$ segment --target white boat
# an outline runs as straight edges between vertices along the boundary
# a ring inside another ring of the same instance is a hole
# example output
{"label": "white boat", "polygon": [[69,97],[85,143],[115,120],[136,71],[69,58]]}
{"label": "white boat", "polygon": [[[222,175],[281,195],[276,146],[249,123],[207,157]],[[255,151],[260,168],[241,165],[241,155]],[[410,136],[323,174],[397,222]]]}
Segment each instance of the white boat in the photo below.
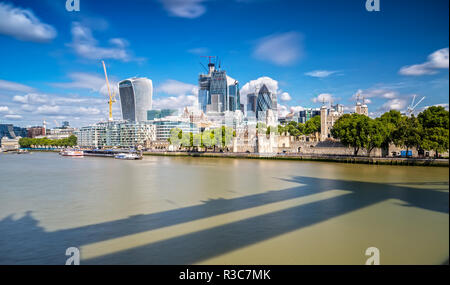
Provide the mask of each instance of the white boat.
{"label": "white boat", "polygon": [[84,154],[82,150],[64,150],[60,152],[60,155],[65,156],[83,156]]}
{"label": "white boat", "polygon": [[134,153],[121,153],[116,155],[115,154],[115,159],[132,160],[138,160],[142,159],[142,156],[138,154]]}

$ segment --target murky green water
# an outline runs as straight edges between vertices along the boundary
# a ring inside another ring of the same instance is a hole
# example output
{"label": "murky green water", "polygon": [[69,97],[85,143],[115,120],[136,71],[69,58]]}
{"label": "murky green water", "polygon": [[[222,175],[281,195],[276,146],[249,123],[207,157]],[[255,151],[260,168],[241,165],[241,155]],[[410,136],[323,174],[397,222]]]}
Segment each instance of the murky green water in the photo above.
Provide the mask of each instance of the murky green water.
{"label": "murky green water", "polygon": [[371,246],[379,248],[381,264],[440,264],[449,260],[449,168],[356,165],[310,162],[200,158],[147,157],[140,161],[121,161],[105,158],[66,158],[53,153],[34,153],[29,155],[0,154],[0,264],[65,264],[67,247],[79,247],[82,264],[364,264],[367,258],[364,251]]}

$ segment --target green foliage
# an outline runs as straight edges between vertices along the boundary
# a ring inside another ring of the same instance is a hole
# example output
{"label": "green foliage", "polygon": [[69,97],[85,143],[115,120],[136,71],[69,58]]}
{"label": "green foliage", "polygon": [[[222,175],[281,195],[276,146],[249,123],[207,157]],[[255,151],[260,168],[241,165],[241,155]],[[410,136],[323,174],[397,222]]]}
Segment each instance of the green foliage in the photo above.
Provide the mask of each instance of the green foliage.
{"label": "green foliage", "polygon": [[433,106],[428,108],[422,112],[418,116],[418,120],[422,127],[421,132],[421,136],[420,146],[425,150],[434,150],[436,153],[443,152],[449,149],[449,112],[440,106]]}
{"label": "green foliage", "polygon": [[315,116],[304,124],[302,123],[298,123],[294,121],[291,121],[283,125],[279,125],[277,130],[279,134],[284,135],[285,135],[289,134],[290,136],[299,137],[302,135],[309,135],[318,132],[320,132],[321,123],[320,116]]}
{"label": "green foliage", "polygon": [[181,144],[182,140],[182,130],[178,128],[174,128],[170,130],[170,136],[168,140],[170,144],[178,146]]}
{"label": "green foliage", "polygon": [[413,116],[410,117],[402,116],[397,123],[396,128],[392,134],[394,143],[398,146],[406,147],[407,151],[413,147],[420,147],[422,140],[421,136],[423,132],[422,126],[417,118]]}
{"label": "green foliage", "polygon": [[371,119],[367,116],[354,113],[355,114],[345,114],[338,119],[335,123],[331,131],[332,136],[340,140],[343,145],[349,146],[354,148],[354,155],[357,155],[360,149],[363,148],[370,147],[370,142],[369,135],[372,131],[369,123]]}
{"label": "green foliage", "polygon": [[319,116],[315,116],[309,120],[305,123],[305,125],[303,133],[307,135],[322,131],[321,130],[321,117]]}
{"label": "green foliage", "polygon": [[170,131],[170,135],[169,142],[173,145],[181,145],[186,148],[199,147],[212,148],[212,147],[216,148],[217,147],[222,148],[230,146],[232,142],[233,137],[236,137],[236,132],[232,129],[234,128],[222,126],[221,128],[210,130],[206,130],[203,132],[198,134],[188,133],[183,133],[181,129],[175,128]]}
{"label": "green foliage", "polygon": [[398,135],[400,135],[397,131],[401,121],[403,117],[399,111],[395,110],[389,110],[391,111],[385,113],[380,117],[375,119],[382,123],[386,129],[387,135],[386,133],[385,141],[384,141],[382,146],[386,148],[387,148],[390,143],[393,143],[398,144],[402,138]]}
{"label": "green foliage", "polygon": [[360,148],[366,148],[369,154],[374,148],[381,147],[387,147],[391,142],[398,146],[404,147],[408,150],[414,147],[426,150],[433,150],[437,153],[449,150],[449,112],[442,107],[433,106],[420,113],[417,118],[413,115],[409,117],[400,114],[400,112],[392,110],[383,114],[381,117],[374,119],[361,115],[355,114],[345,114],[336,121],[331,132],[334,137],[340,140],[343,144],[354,148],[354,153],[356,156]]}
{"label": "green foliage", "polygon": [[375,119],[370,119],[367,121],[367,134],[368,138],[367,145],[364,147],[367,149],[369,157],[373,149],[382,147],[383,144],[388,136],[388,130],[386,126],[380,121]]}
{"label": "green foliage", "polygon": [[19,145],[23,148],[29,148],[33,146],[40,146],[51,147],[49,146],[58,147],[72,147],[77,145],[77,138],[75,135],[71,135],[71,136],[67,138],[54,140],[46,138],[23,138],[19,139]]}

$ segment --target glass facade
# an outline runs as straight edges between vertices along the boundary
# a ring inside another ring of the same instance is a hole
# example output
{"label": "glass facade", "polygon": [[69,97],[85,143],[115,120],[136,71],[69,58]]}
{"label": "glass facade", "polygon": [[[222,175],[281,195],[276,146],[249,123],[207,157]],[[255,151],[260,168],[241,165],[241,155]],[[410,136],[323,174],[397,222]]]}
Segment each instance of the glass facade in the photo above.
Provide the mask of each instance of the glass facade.
{"label": "glass facade", "polygon": [[207,74],[201,74],[199,77],[199,81],[198,102],[201,109],[204,113],[211,112],[215,112],[236,111],[241,109],[240,100],[239,85],[237,81],[228,76],[224,70],[217,70],[214,68],[214,64],[210,64],[210,72]]}
{"label": "glass facade", "polygon": [[306,109],[304,110],[299,112],[299,117],[298,121],[301,123],[305,123],[310,119],[314,117],[319,115],[320,117],[320,110],[314,109]]}
{"label": "glass facade", "polygon": [[247,95],[247,112],[254,112],[252,113],[256,114],[257,104],[257,95],[253,93]]}
{"label": "glass facade", "polygon": [[101,123],[91,126],[81,128],[76,134],[79,146],[84,147],[96,148],[109,147],[134,148],[139,145],[144,145],[146,141],[153,141],[156,139],[155,126],[149,122],[131,123],[124,121],[117,121],[115,122],[111,122]]}
{"label": "glass facade", "polygon": [[273,108],[273,104],[272,95],[271,93],[266,86],[267,85],[263,85],[258,93],[256,110],[257,118],[260,118],[261,114],[268,110]]}
{"label": "glass facade", "polygon": [[0,139],[4,137],[6,137],[10,139],[13,139],[17,137],[27,137],[27,130],[28,129],[24,128],[13,126],[13,124],[0,124]]}
{"label": "glass facade", "polygon": [[162,109],[160,110],[148,110],[147,113],[147,120],[150,121],[157,119],[166,118],[164,117],[176,115],[177,111],[178,110],[172,109]]}
{"label": "glass facade", "polygon": [[119,88],[123,119],[132,122],[139,122],[147,120],[147,111],[152,109],[152,91],[153,93],[152,81],[146,78],[135,78],[131,79],[125,80],[119,83]]}
{"label": "glass facade", "polygon": [[156,127],[156,140],[161,141],[167,141],[170,137],[170,131],[175,128],[177,128],[181,129],[183,133],[188,133],[192,132],[194,134],[199,133],[199,129],[196,124],[188,122],[180,121],[160,120],[162,121],[158,121],[154,122],[154,123]]}

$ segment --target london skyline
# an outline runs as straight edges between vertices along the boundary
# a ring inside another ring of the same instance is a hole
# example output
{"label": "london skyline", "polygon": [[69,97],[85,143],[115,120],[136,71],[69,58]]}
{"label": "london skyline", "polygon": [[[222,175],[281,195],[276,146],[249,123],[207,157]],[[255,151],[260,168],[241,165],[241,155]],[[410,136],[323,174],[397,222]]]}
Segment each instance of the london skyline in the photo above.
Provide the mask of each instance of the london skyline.
{"label": "london skyline", "polygon": [[[0,1],[0,44],[2,68],[0,72],[0,122],[23,126],[38,125],[44,118],[52,125],[66,121],[77,127],[107,119],[108,110],[105,81],[102,75],[101,60],[105,60],[111,80],[115,84],[124,79],[136,76],[150,78],[154,85],[153,108],[178,108],[191,105],[197,101],[197,75],[205,71],[199,62],[206,63],[205,55],[218,56],[222,67],[232,77],[239,81],[241,92],[241,103],[245,103],[252,81],[264,82],[277,93],[280,113],[311,107],[320,107],[324,98],[353,109],[357,92],[366,98],[373,118],[390,109],[405,110],[415,94],[426,99],[420,107],[442,104],[448,109],[448,1],[438,1],[429,6],[427,1],[381,1],[381,12],[367,12],[364,1],[244,1],[127,1],[127,6],[119,1],[95,1],[81,0],[81,12],[69,12],[65,10],[65,1]],[[120,118],[120,104],[114,104],[114,118]]]}

